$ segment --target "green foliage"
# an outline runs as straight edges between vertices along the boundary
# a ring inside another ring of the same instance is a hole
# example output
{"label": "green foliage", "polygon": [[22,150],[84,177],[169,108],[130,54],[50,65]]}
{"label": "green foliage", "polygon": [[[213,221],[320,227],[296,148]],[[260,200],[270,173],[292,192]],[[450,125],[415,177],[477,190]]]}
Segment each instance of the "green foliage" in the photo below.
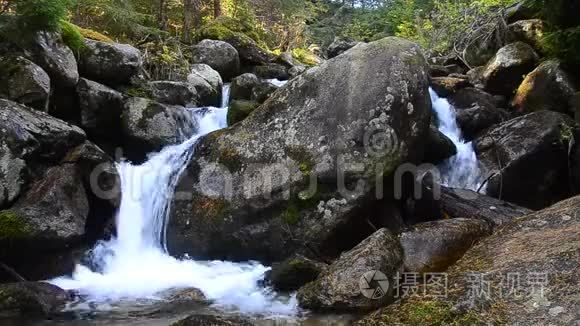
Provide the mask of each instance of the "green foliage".
{"label": "green foliage", "polygon": [[79,52],[85,48],[85,42],[84,37],[81,33],[80,29],[75,25],[69,22],[62,20],[60,26],[62,38],[64,43],[72,50],[76,52]]}
{"label": "green foliage", "polygon": [[196,34],[196,39],[199,41],[206,38],[210,39],[225,40],[233,39],[235,38],[241,41],[251,42],[252,40],[257,44],[264,49],[269,49],[264,39],[265,37],[265,32],[254,25],[251,24],[247,21],[224,16],[204,24]]}
{"label": "green foliage", "polygon": [[160,36],[166,33],[157,28],[156,24],[155,13],[157,6],[156,1],[118,0],[77,0],[77,4],[73,9],[73,22],[81,27],[95,29],[106,33],[122,40],[136,40],[148,36]]}
{"label": "green foliage", "polygon": [[25,31],[30,32],[41,30],[58,30],[61,26],[61,21],[66,18],[69,9],[73,4],[72,0],[13,0],[11,6],[15,12],[16,22],[19,28]]}
{"label": "green foliage", "polygon": [[580,24],[578,20],[577,15],[580,10],[580,2],[572,0],[528,0],[527,4],[539,11],[540,17],[547,21],[548,25],[548,30],[541,42],[542,49],[549,56],[559,58],[566,65],[570,65],[574,69],[580,69]]}
{"label": "green foliage", "polygon": [[144,66],[152,80],[181,80],[187,77],[190,70],[190,61],[186,54],[187,50],[184,45],[174,38],[159,40],[156,42],[148,42],[140,46],[143,54],[143,58]]}
{"label": "green foliage", "polygon": [[418,42],[426,48],[439,52],[448,51],[458,40],[487,23],[494,27],[492,19],[495,15],[499,18],[499,8],[513,3],[517,0],[478,0],[474,1],[464,0],[394,0],[390,1],[378,1],[372,6],[364,7],[355,7],[348,10],[342,9],[336,13],[342,15],[343,24],[335,28],[335,36],[345,36],[362,41],[373,41],[391,35],[402,37]]}

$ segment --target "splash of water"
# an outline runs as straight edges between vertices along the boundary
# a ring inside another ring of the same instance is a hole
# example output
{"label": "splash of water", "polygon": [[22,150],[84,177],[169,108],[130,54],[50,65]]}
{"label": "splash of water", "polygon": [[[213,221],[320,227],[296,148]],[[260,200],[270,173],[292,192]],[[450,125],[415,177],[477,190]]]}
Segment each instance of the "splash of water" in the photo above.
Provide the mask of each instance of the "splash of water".
{"label": "splash of water", "polygon": [[276,85],[274,86],[280,87],[284,86],[288,81],[287,80],[271,79],[266,80],[271,84]]}
{"label": "splash of water", "polygon": [[168,255],[165,246],[165,237],[167,218],[176,184],[194,153],[194,146],[200,137],[210,132],[226,127],[227,108],[229,96],[229,87],[224,87],[222,108],[207,107],[189,109],[198,127],[197,134],[180,144],[167,147],[139,166],[126,162],[118,163],[118,170],[121,177],[122,198],[116,221],[118,235],[109,241],[99,243],[90,253],[90,266],[77,265],[72,275],[50,280],[54,284],[65,289],[75,289],[82,295],[87,296],[91,302],[99,303],[157,297],[166,290],[195,287],[199,289],[218,306],[242,312],[279,315],[294,315],[298,311],[295,297],[282,298],[258,285],[268,268],[257,263],[235,263],[219,261],[196,261],[188,259],[178,259]]}
{"label": "splash of water", "polygon": [[439,97],[434,90],[430,88],[429,91],[433,107],[437,117],[439,131],[449,138],[455,145],[457,149],[457,154],[443,163],[441,167],[442,175],[441,175],[443,185],[454,188],[467,189],[477,191],[481,187],[483,175],[472,142],[466,142],[463,138],[461,130],[458,125],[455,108],[444,98]]}

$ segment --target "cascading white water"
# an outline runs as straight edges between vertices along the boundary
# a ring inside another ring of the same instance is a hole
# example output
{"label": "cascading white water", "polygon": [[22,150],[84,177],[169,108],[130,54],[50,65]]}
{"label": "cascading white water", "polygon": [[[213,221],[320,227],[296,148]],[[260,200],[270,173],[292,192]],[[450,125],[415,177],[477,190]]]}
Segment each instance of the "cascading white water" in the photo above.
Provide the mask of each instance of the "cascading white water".
{"label": "cascading white water", "polygon": [[165,290],[185,288],[198,288],[218,306],[243,312],[280,315],[294,315],[297,311],[297,303],[294,297],[282,299],[267,289],[261,288],[258,284],[268,268],[256,263],[236,263],[217,261],[206,262],[171,257],[165,250],[165,225],[176,183],[194,153],[194,146],[198,139],[207,133],[226,127],[227,108],[230,88],[224,86],[222,108],[207,107],[190,109],[198,127],[197,133],[181,144],[167,147],[139,166],[124,162],[118,163],[118,170],[121,177],[122,198],[117,217],[117,236],[109,241],[100,243],[90,253],[92,268],[78,264],[72,276],[54,279],[50,282],[65,289],[75,289],[95,302],[105,302],[146,298],[157,298]]}
{"label": "cascading white water", "polygon": [[268,79],[267,81],[272,84],[278,87],[281,87],[285,85],[288,81],[286,80],[272,79]]}
{"label": "cascading white water", "polygon": [[443,185],[455,188],[466,189],[477,191],[483,182],[482,177],[482,172],[472,143],[464,141],[461,130],[458,126],[455,108],[444,98],[439,97],[434,90],[430,88],[429,91],[433,107],[437,117],[439,131],[449,138],[455,145],[457,149],[457,154],[442,164],[441,169],[441,176]]}

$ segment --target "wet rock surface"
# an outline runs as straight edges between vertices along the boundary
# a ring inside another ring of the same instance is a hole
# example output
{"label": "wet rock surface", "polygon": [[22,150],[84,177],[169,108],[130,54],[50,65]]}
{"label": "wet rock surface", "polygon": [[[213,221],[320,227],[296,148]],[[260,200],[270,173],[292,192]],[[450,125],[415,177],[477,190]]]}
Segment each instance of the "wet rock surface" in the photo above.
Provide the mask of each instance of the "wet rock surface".
{"label": "wet rock surface", "polygon": [[380,229],[350,251],[344,253],[333,263],[320,274],[317,279],[301,288],[298,292],[297,297],[302,307],[315,310],[368,310],[379,307],[391,300],[393,288],[383,289],[386,293],[379,299],[368,298],[361,292],[361,279],[369,272],[378,271],[386,275],[390,284],[394,284],[393,280],[397,272],[401,271],[403,255],[398,239],[386,229]]}
{"label": "wet rock surface", "polygon": [[[431,311],[431,320],[442,323],[478,324],[483,323],[500,323],[514,324],[525,322],[531,324],[552,323],[562,325],[574,324],[577,320],[578,303],[575,299],[578,292],[578,251],[580,235],[580,226],[578,217],[579,197],[574,197],[538,212],[531,213],[515,219],[491,236],[481,241],[466,253],[460,261],[448,270],[449,296],[445,299],[436,299],[418,296],[407,297],[401,302],[379,310],[362,319],[357,325],[376,325],[404,323],[414,318],[422,311]],[[479,277],[484,277],[485,283],[490,285],[484,295],[473,293],[471,284]],[[507,278],[518,281],[508,283]]]}
{"label": "wet rock surface", "polygon": [[66,303],[72,299],[72,296],[66,291],[48,283],[34,282],[23,282],[21,283],[0,284],[0,314],[7,314],[28,315],[48,317],[64,308]]}
{"label": "wet rock surface", "polygon": [[7,56],[5,57],[0,57],[0,70],[2,73],[0,76],[0,96],[7,99],[29,106],[42,111],[47,111],[48,107],[48,100],[51,89],[49,76],[41,67],[23,57],[13,57]]}
{"label": "wet rock surface", "polygon": [[120,84],[127,84],[133,76],[139,73],[142,66],[142,60],[140,51],[132,46],[127,44],[113,43],[107,43],[90,40],[85,40],[86,48],[80,56],[79,63],[79,70],[84,77],[100,82],[106,85],[113,86]]}
{"label": "wet rock surface", "polygon": [[487,184],[487,194],[528,208],[537,209],[545,207],[570,195],[568,176],[568,156],[569,142],[573,136],[573,121],[568,117],[559,113],[548,111],[540,111],[507,121],[489,130],[477,139],[475,143],[480,159],[492,177]]}

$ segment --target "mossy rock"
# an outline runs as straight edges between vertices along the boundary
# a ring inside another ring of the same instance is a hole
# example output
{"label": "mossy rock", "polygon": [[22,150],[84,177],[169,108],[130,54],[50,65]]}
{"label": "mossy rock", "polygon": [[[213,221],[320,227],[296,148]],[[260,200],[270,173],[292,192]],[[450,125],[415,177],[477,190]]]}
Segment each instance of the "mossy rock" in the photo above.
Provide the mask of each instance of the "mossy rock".
{"label": "mossy rock", "polygon": [[241,61],[250,64],[263,64],[272,61],[273,57],[270,53],[267,46],[255,32],[242,27],[234,20],[222,18],[213,21],[202,27],[196,34],[195,40],[199,41],[208,39],[224,41],[232,45],[238,51]]}
{"label": "mossy rock", "polygon": [[67,21],[62,20],[60,24],[61,34],[63,42],[72,50],[76,52],[82,51],[85,47],[85,39],[81,32],[79,27]]}
{"label": "mossy rock", "polygon": [[252,25],[233,18],[223,16],[210,22],[203,26],[197,34],[198,41],[209,38],[209,39],[226,40],[232,37],[248,38],[252,40],[261,47],[265,49],[268,47],[263,40],[263,38],[259,31]]}
{"label": "mossy rock", "polygon": [[113,40],[107,36],[99,32],[89,29],[78,27],[78,29],[80,33],[84,38],[102,42],[107,43],[114,43],[114,40]]}
{"label": "mossy rock", "polygon": [[0,211],[0,240],[6,240],[18,239],[23,238],[29,235],[30,229],[29,225],[26,222],[23,217],[16,212],[11,210]]}
{"label": "mossy rock", "polygon": [[320,63],[320,58],[319,58],[314,54],[307,49],[299,48],[297,48],[293,50],[292,51],[293,58],[308,66],[312,66],[316,65]]}
{"label": "mossy rock", "polygon": [[309,282],[314,281],[321,272],[324,267],[324,264],[314,261],[300,255],[296,255],[280,263],[273,265],[271,271],[266,274],[266,280],[278,291],[294,291]]}
{"label": "mossy rock", "polygon": [[230,126],[245,119],[245,118],[259,106],[259,103],[254,101],[238,100],[234,100],[230,105],[227,117],[227,121]]}

